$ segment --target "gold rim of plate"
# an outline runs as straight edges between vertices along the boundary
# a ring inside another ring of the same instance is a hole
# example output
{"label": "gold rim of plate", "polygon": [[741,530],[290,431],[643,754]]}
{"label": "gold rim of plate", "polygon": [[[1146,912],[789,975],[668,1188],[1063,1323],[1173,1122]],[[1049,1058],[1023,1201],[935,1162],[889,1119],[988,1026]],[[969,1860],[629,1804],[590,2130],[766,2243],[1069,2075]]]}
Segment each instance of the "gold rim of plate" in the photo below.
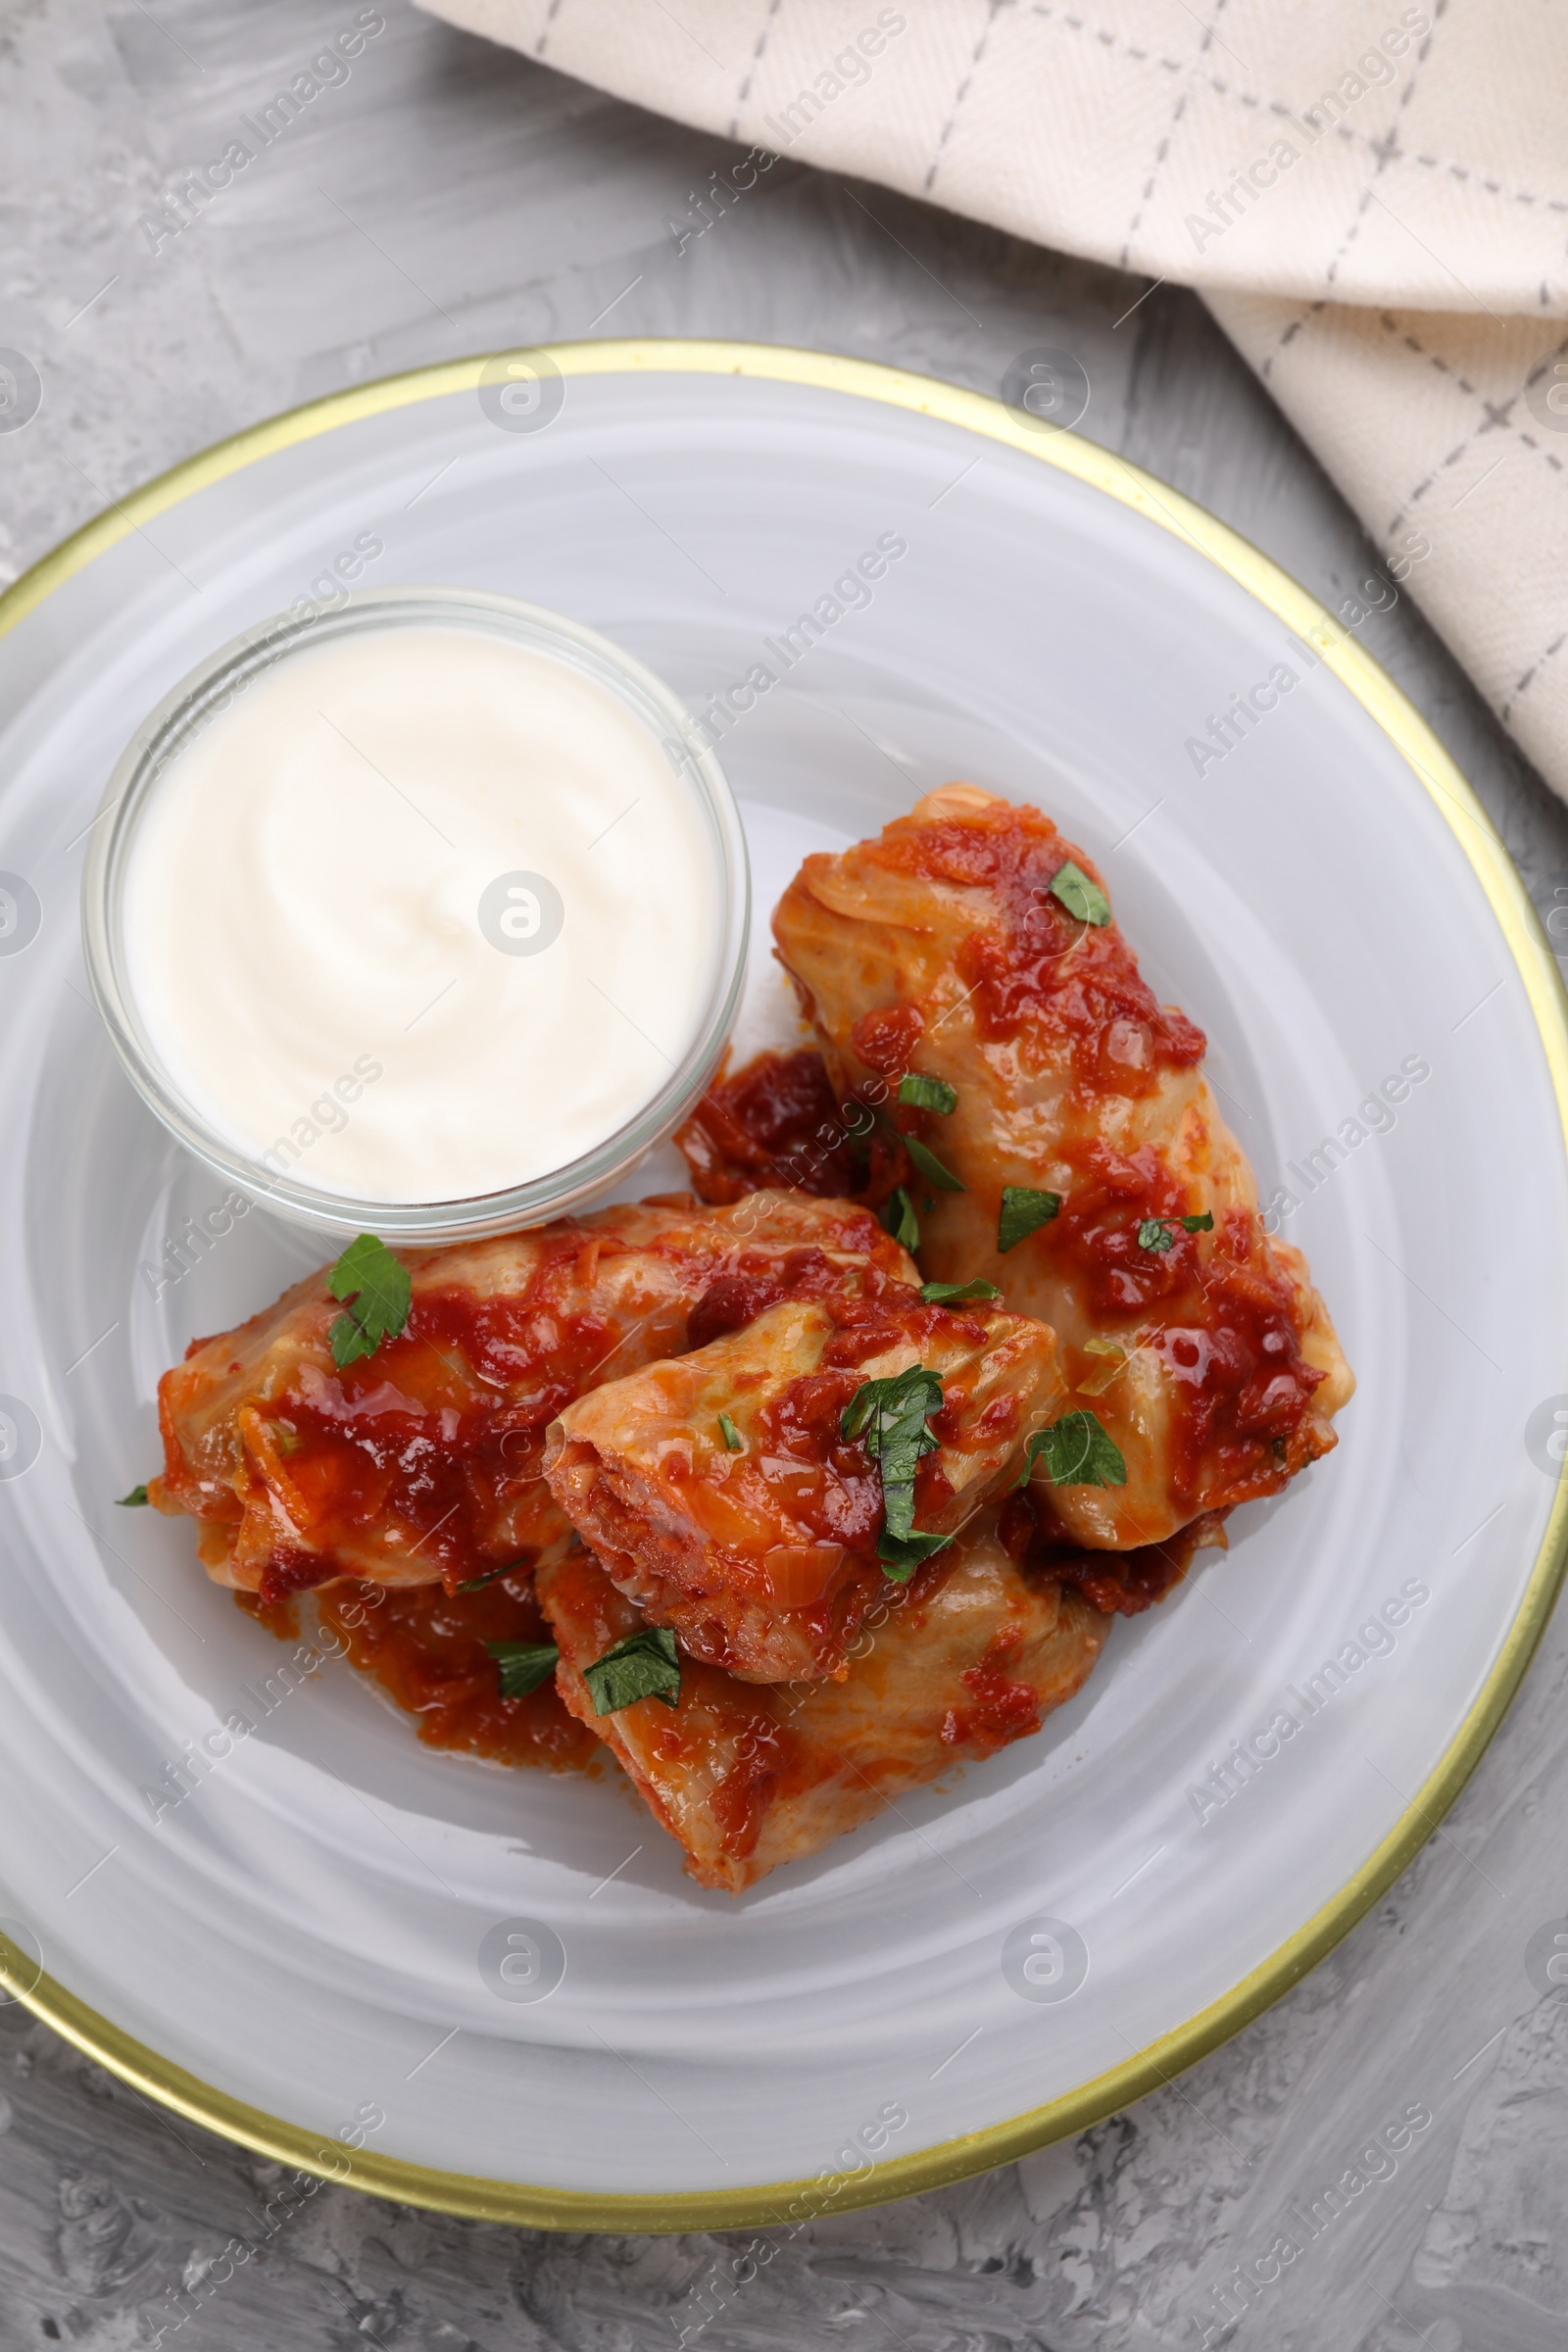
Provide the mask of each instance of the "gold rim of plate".
{"label": "gold rim of plate", "polygon": [[[956,2181],[1080,2131],[1143,2097],[1216,2048],[1289,1989],[1340,1940],[1405,1868],[1468,1781],[1512,1698],[1545,1626],[1568,1564],[1568,1482],[1561,1484],[1520,1608],[1494,1668],[1436,1769],[1363,1866],[1304,1926],[1218,2000],[1107,2073],[1013,2119],[857,2173],[725,2189],[646,2195],[573,2191],[449,2173],[329,2141],[223,2094],[138,2042],[33,1966],[30,1957],[0,1936],[0,1983],[77,2048],[179,2114],[270,2159],[378,2194],[461,2216],[540,2228],[646,2232],[783,2225],[803,2203],[812,2216],[884,2202]],[[477,390],[484,368],[544,358],[564,376],[626,373],[734,375],[829,391],[927,416],[1058,468],[1183,539],[1305,639],[1403,755],[1449,826],[1483,888],[1523,981],[1546,1056],[1568,1152],[1568,999],[1531,902],[1481,804],[1425,720],[1337,618],[1262,553],[1198,505],[1121,457],[1069,431],[1044,432],[997,399],[877,364],[794,348],[716,341],[639,338],[525,348],[419,368],[331,395],[247,429],[187,460],[87,523],[0,596],[0,636],[107,549],[184,499],[270,454],[418,401]]]}

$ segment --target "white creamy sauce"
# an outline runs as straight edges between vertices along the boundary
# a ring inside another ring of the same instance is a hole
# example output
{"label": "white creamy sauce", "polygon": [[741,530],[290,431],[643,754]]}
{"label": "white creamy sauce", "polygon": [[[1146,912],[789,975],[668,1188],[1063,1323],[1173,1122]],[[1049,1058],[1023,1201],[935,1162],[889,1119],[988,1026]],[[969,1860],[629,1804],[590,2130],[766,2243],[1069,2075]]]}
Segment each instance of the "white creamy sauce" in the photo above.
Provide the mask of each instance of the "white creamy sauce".
{"label": "white creamy sauce", "polygon": [[131,847],[122,899],[126,979],[145,1034],[174,1085],[220,1137],[272,1174],[371,1202],[459,1200],[545,1176],[605,1141],[650,1102],[694,1040],[713,984],[721,932],[721,875],[698,805],[651,733],[605,689],[560,662],[476,629],[408,625],[324,643],[266,670],[176,756],[157,782]]}

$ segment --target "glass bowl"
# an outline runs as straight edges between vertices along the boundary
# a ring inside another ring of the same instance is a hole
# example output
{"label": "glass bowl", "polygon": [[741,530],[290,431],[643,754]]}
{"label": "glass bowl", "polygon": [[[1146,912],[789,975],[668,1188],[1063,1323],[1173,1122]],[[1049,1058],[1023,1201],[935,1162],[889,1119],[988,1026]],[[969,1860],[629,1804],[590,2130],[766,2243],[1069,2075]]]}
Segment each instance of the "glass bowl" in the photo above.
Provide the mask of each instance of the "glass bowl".
{"label": "glass bowl", "polygon": [[[414,587],[354,593],[332,611],[291,612],[252,627],[200,664],[159,704],[131,740],[109,780],[92,833],[83,881],[82,914],[85,956],[94,997],[125,1072],[156,1117],[201,1161],[255,1200],[323,1234],[348,1238],[364,1230],[406,1245],[457,1240],[538,1224],[592,1203],[619,1184],[648,1151],[667,1137],[699,1098],[722,1053],[743,986],[750,922],[750,877],[743,828],[725,774],[683,707],[656,676],[601,636],[564,616],[499,594],[445,587]],[[124,898],[132,849],[165,768],[264,672],[336,638],[413,627],[478,629],[560,662],[604,690],[651,736],[690,799],[716,881],[717,938],[709,944],[712,975],[690,1043],[656,1091],[596,1146],[549,1172],[502,1189],[439,1200],[362,1200],[305,1180],[297,1167],[276,1175],[219,1130],[168,1068],[137,1004],[126,953]]]}

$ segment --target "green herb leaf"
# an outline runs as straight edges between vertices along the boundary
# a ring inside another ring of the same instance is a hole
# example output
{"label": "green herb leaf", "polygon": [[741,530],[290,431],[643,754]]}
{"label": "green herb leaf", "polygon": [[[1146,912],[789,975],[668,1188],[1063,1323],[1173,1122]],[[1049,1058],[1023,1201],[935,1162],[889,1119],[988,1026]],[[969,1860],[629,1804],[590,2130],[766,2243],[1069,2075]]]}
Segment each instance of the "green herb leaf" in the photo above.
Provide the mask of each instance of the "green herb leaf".
{"label": "green herb leaf", "polygon": [[893,1544],[906,1544],[916,1535],[913,1526],[913,1473],[906,1478],[895,1475],[891,1484],[884,1466],[885,1538]]}
{"label": "green herb leaf", "polygon": [[1003,1297],[1000,1289],[990,1282],[977,1278],[963,1285],[938,1282],[929,1282],[921,1286],[920,1298],[926,1304],[943,1304],[974,1300],[994,1301]]}
{"label": "green herb leaf", "polygon": [[902,1134],[901,1139],[914,1167],[925,1179],[928,1184],[940,1191],[961,1192],[966,1189],[962,1181],[953,1174],[925,1145],[909,1135]]}
{"label": "green herb leaf", "polygon": [[[873,1114],[890,1135],[905,1148],[914,1167],[924,1178],[927,1185],[941,1191],[963,1192],[966,1188],[924,1144],[901,1130],[884,1107],[878,1106]],[[935,1204],[928,1200],[925,1206],[929,1208]]]}
{"label": "green herb leaf", "polygon": [[478,1576],[461,1582],[455,1590],[466,1592],[481,1590],[513,1573],[527,1570],[531,1563],[526,1556],[492,1569]]}
{"label": "green herb leaf", "polygon": [[1146,1250],[1167,1251],[1173,1245],[1177,1226],[1189,1233],[1213,1230],[1213,1219],[1211,1211],[1198,1214],[1147,1219],[1140,1223],[1137,1234],[1138,1245]]}
{"label": "green herb leaf", "polygon": [[906,1481],[900,1479],[890,1485],[884,1456],[883,1478],[885,1510],[885,1525],[878,1542],[877,1556],[894,1582],[906,1582],[923,1560],[952,1542],[953,1537],[916,1531],[912,1525],[914,1494],[912,1474]]}
{"label": "green herb leaf", "polygon": [[1048,1477],[1055,1486],[1125,1486],[1126,1464],[1118,1447],[1092,1411],[1073,1410],[1054,1423],[1032,1433],[1026,1445],[1024,1465],[1016,1485],[1025,1485],[1036,1462],[1044,1458]]}
{"label": "green herb leaf", "polygon": [[867,1451],[875,1458],[883,1457],[887,1448],[919,1439],[918,1454],[935,1450],[939,1442],[924,1428],[926,1417],[941,1408],[943,1375],[917,1364],[897,1375],[863,1381],[841,1415],[841,1436],[848,1442],[862,1438]]}
{"label": "green herb leaf", "polygon": [[678,1703],[681,1679],[679,1657],[673,1633],[667,1628],[644,1626],[582,1670],[596,1714],[601,1716],[615,1712],[646,1697],[656,1697],[672,1708]]}
{"label": "green herb leaf", "polygon": [[885,1528],[878,1542],[877,1556],[891,1582],[906,1583],[923,1560],[953,1543],[954,1537],[910,1532],[902,1538]]}
{"label": "green herb leaf", "polygon": [[920,1458],[938,1448],[938,1442],[926,1426],[926,1415],[940,1408],[941,1396],[935,1374],[923,1376],[933,1384],[929,1391],[913,1388],[902,1391],[898,1382],[874,1382],[865,1386],[893,1393],[873,1404],[869,1417],[845,1432],[860,1438],[869,1453],[879,1462],[888,1519],[895,1533],[907,1533],[912,1515],[913,1481]]}
{"label": "green herb leaf", "polygon": [[956,1091],[947,1081],[922,1073],[912,1072],[905,1075],[900,1081],[899,1098],[901,1104],[929,1110],[945,1116],[955,1110],[958,1099]]}
{"label": "green herb leaf", "polygon": [[148,1486],[144,1483],[136,1486],[124,1496],[117,1499],[118,1505],[122,1507],[146,1506],[149,1502]]}
{"label": "green herb leaf", "polygon": [[881,1220],[885,1228],[900,1246],[911,1253],[919,1249],[920,1230],[913,1204],[906,1190],[899,1186],[882,1208]]}
{"label": "green herb leaf", "polygon": [[998,1233],[998,1249],[1001,1254],[1010,1250],[1040,1227],[1054,1219],[1058,1213],[1062,1196],[1051,1191],[1009,1186],[1002,1189]]}
{"label": "green herb leaf", "polygon": [[1105,894],[1073,860],[1066,860],[1049,885],[1050,891],[1075,919],[1096,927],[1105,926],[1111,919],[1111,908]]}
{"label": "green herb leaf", "polygon": [[488,1654],[498,1662],[500,1693],[504,1699],[528,1695],[540,1688],[554,1673],[560,1654],[555,1643],[536,1644],[518,1641],[489,1641],[485,1644]]}
{"label": "green herb leaf", "polygon": [[867,1452],[879,1463],[884,1497],[885,1525],[877,1555],[897,1581],[906,1581],[920,1560],[952,1539],[921,1534],[913,1529],[914,1480],[919,1460],[940,1446],[927,1425],[927,1417],[941,1408],[942,1375],[916,1364],[899,1375],[864,1382],[841,1415],[841,1435],[847,1440],[861,1439]]}
{"label": "green herb leaf", "polygon": [[744,1451],[744,1443],[728,1411],[721,1411],[717,1417],[718,1425],[726,1450],[733,1452]]}
{"label": "green herb leaf", "polygon": [[335,1364],[341,1369],[356,1360],[373,1353],[384,1338],[398,1338],[405,1326],[413,1298],[409,1272],[378,1238],[363,1233],[345,1250],[326,1277],[331,1296],[347,1303],[347,1311],[335,1319],[328,1334]]}

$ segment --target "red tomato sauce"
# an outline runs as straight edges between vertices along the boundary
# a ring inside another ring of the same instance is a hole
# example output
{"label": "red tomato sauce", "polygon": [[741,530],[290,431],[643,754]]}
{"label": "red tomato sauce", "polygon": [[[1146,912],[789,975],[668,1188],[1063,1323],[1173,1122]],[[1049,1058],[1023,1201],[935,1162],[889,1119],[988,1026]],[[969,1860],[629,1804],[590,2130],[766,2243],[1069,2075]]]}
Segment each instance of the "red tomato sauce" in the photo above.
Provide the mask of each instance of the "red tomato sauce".
{"label": "red tomato sauce", "polygon": [[1116,924],[1086,925],[1052,894],[1051,883],[1069,859],[1098,884],[1099,869],[1037,811],[1006,806],[962,819],[894,826],[861,853],[888,867],[937,883],[985,890],[1001,911],[1001,924],[980,920],[956,957],[959,976],[973,991],[978,1029],[987,1042],[1007,1042],[1031,1032],[1042,1046],[1066,1046],[1078,1083],[1133,1095],[1152,1091],[1160,1070],[1194,1066],[1207,1050],[1203,1033],[1179,1010],[1157,1004]]}
{"label": "red tomato sauce", "polygon": [[1226,1508],[1202,1513],[1164,1544],[1145,1545],[1122,1553],[1093,1552],[1071,1548],[1042,1529],[1029,1490],[1011,1495],[999,1520],[999,1535],[1009,1555],[1026,1568],[1075,1586],[1102,1614],[1138,1615],[1164,1598],[1185,1577],[1199,1548],[1226,1546]]}
{"label": "red tomato sauce", "polygon": [[581,1248],[614,1249],[613,1242],[571,1237],[549,1252],[522,1295],[480,1298],[456,1289],[417,1296],[402,1334],[331,1377],[316,1374],[267,1411],[258,1433],[268,1448],[270,1478],[288,1497],[290,1514],[312,1540],[313,1553],[274,1559],[261,1589],[266,1603],[338,1574],[332,1552],[359,1533],[388,1520],[400,1523],[429,1576],[454,1584],[498,1563],[491,1533],[502,1510],[539,1480],[544,1430],[616,1343],[618,1332],[603,1314],[564,1314],[551,1302],[552,1276],[571,1269]]}
{"label": "red tomato sauce", "polygon": [[[566,1711],[551,1681],[526,1697],[505,1698],[500,1695],[499,1666],[484,1646],[489,1640],[548,1642],[554,1640],[525,1576],[503,1577],[478,1592],[446,1593],[439,1586],[400,1589],[344,1581],[318,1593],[315,1603],[321,1625],[335,1630],[356,1668],[375,1682],[415,1719],[419,1739],[433,1747],[474,1754],[506,1765],[586,1770],[605,1753],[598,1739]],[[281,1640],[299,1639],[298,1604],[266,1607],[247,1594],[235,1594],[240,1606]]]}
{"label": "red tomato sauce", "polygon": [[[1179,1494],[1223,1489],[1231,1502],[1274,1492],[1314,1456],[1303,1425],[1314,1390],[1325,1376],[1301,1357],[1295,1290],[1274,1265],[1255,1212],[1238,1208],[1223,1214],[1212,1234],[1183,1231],[1186,1199],[1152,1146],[1127,1154],[1097,1142],[1064,1151],[1073,1172],[1057,1214],[1033,1243],[1054,1269],[1074,1278],[1088,1311],[1113,1331],[1126,1318],[1126,1345],[1142,1344],[1157,1351],[1173,1378],[1173,1479]],[[1139,1240],[1140,1228],[1158,1222],[1167,1247],[1149,1249]]]}
{"label": "red tomato sauce", "polygon": [[[494,1497],[514,1484],[503,1441],[514,1433],[500,1397],[482,1396],[466,1409],[451,1407],[436,1424],[419,1412],[388,1403],[361,1404],[351,1420],[292,1396],[281,1403],[272,1422],[290,1488],[303,1501],[302,1523],[321,1552],[298,1557],[298,1576],[290,1559],[280,1556],[270,1565],[261,1592],[265,1602],[338,1574],[332,1550],[361,1531],[394,1519],[412,1533],[411,1550],[434,1577],[456,1582],[496,1564],[481,1551],[477,1523],[493,1515]],[[536,1476],[524,1431],[517,1467],[524,1478]],[[342,1376],[345,1390],[359,1366]]]}
{"label": "red tomato sauce", "polygon": [[[336,1553],[360,1533],[392,1524],[405,1532],[407,1552],[449,1588],[528,1549],[508,1520],[511,1506],[522,1506],[521,1523],[536,1545],[566,1530],[541,1483],[545,1430],[614,1351],[622,1334],[614,1320],[595,1312],[564,1313],[551,1303],[550,1272],[574,1261],[580,1249],[617,1252],[623,1245],[599,1238],[561,1245],[518,1297],[477,1298],[459,1290],[418,1295],[402,1335],[330,1378],[316,1371],[259,1417],[258,1438],[268,1450],[270,1479],[314,1548],[275,1554],[260,1592],[268,1604],[340,1574]],[[844,1278],[823,1250],[807,1244],[782,1255],[738,1253],[735,1272],[715,1276],[694,1302],[684,1338],[695,1347],[740,1327],[786,1297],[833,1297]],[[879,1239],[867,1216],[865,1242]]]}
{"label": "red tomato sauce", "polygon": [[[823,1250],[815,1245],[804,1245],[787,1252],[767,1273],[741,1272],[717,1276],[708,1286],[689,1314],[687,1329],[688,1343],[695,1349],[749,1324],[764,1311],[788,1298],[835,1300],[842,1290],[844,1277]],[[868,1269],[866,1278],[873,1295],[881,1286],[876,1269]],[[867,1244],[875,1238],[874,1229],[866,1235]]]}
{"label": "red tomato sauce", "polygon": [[1029,1685],[1011,1680],[1006,1672],[1005,1652],[990,1656],[982,1664],[963,1670],[958,1679],[968,1696],[968,1704],[960,1709],[949,1709],[940,1734],[946,1745],[963,1744],[984,1755],[1039,1729],[1041,1720],[1039,1696]]}
{"label": "red tomato sauce", "polygon": [[819,1544],[864,1552],[873,1548],[884,1516],[881,1472],[858,1441],[845,1441],[840,1434],[841,1417],[861,1384],[858,1374],[845,1369],[822,1369],[796,1379],[757,1416],[757,1451],[745,1469],[772,1494],[762,1501],[763,1510],[782,1504],[791,1519]]}
{"label": "red tomato sauce", "polygon": [[[988,1326],[957,1309],[924,1305],[913,1288],[873,1274],[863,1298],[830,1296],[824,1300],[837,1328],[826,1342],[816,1370],[795,1379],[758,1413],[756,1455],[725,1483],[742,1502],[753,1481],[778,1497],[792,1519],[819,1543],[869,1552],[884,1521],[882,1471],[858,1440],[844,1440],[841,1417],[863,1383],[862,1365],[906,1340],[922,1351],[924,1342],[939,1332],[983,1348]],[[934,1452],[920,1459],[914,1478],[917,1525],[952,1499],[954,1488]],[[956,1446],[964,1433],[965,1390],[954,1384],[929,1419],[930,1430],[943,1446]],[[1016,1398],[998,1399],[968,1437],[981,1446],[993,1438],[1000,1420],[1017,1422]],[[764,1494],[760,1499],[764,1517],[770,1509]]]}
{"label": "red tomato sauce", "polygon": [[820,1054],[808,1048],[785,1055],[766,1052],[714,1082],[675,1137],[700,1199],[709,1203],[729,1203],[752,1192],[772,1187],[879,1205],[908,1174],[902,1147],[858,1100],[840,1104]]}

